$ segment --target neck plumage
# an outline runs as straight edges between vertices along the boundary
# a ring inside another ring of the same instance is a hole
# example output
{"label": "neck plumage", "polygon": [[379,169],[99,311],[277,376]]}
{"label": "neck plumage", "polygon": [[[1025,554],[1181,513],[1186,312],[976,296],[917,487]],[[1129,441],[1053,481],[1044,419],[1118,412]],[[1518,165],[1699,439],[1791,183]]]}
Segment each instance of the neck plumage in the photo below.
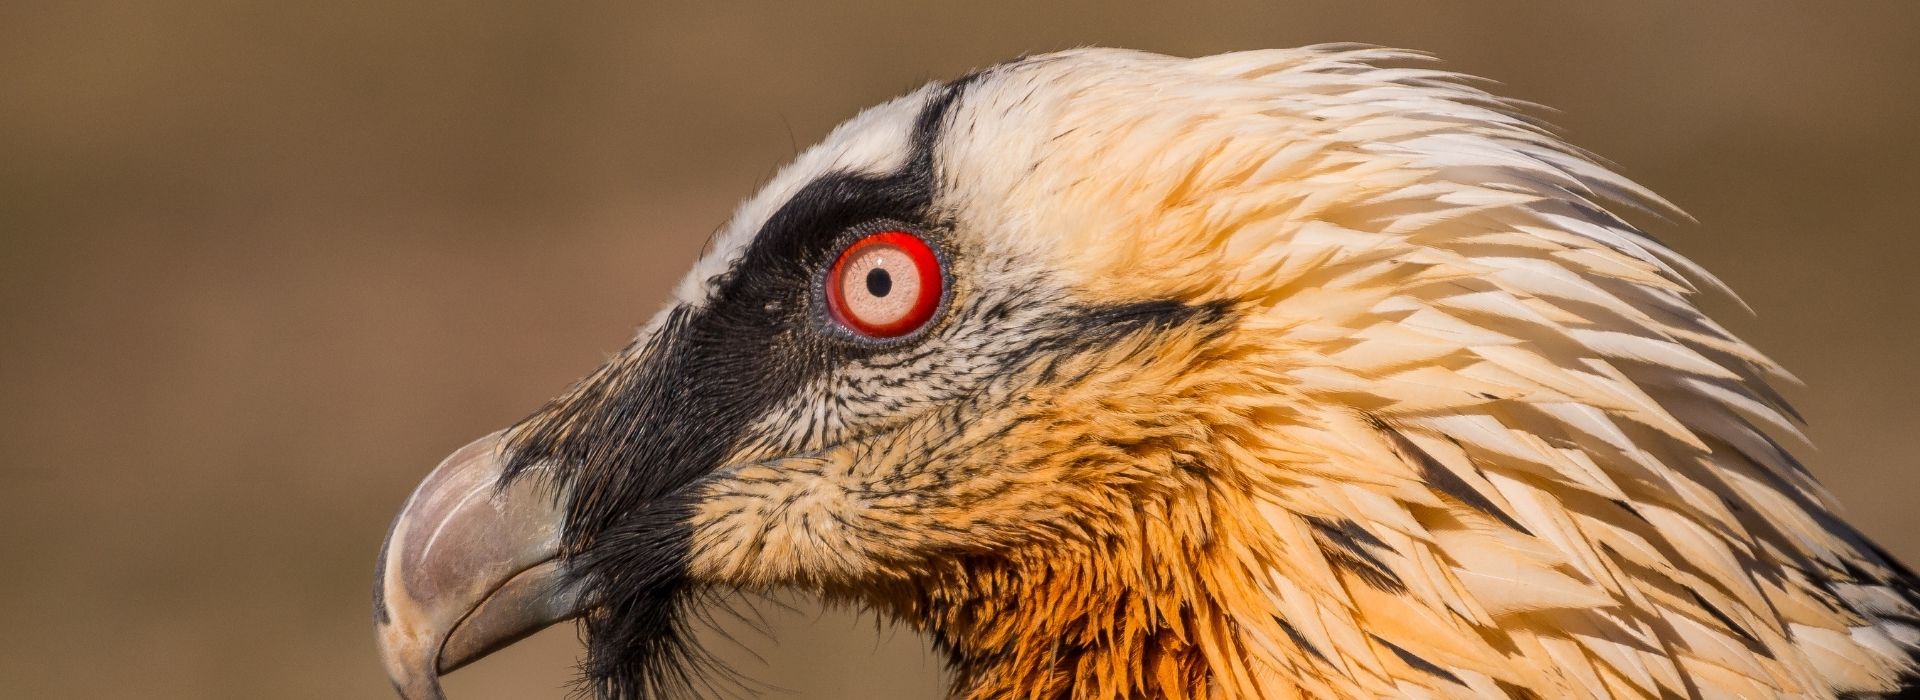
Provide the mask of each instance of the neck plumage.
{"label": "neck plumage", "polygon": [[[1391,685],[1358,686],[1338,672],[1339,650],[1370,640],[1330,639],[1321,611],[1351,611],[1366,603],[1399,610],[1398,582],[1372,551],[1383,543],[1337,510],[1348,468],[1331,463],[1338,448],[1302,447],[1328,441],[1330,419],[1377,442],[1378,428],[1343,412],[1334,417],[1299,415],[1293,395],[1244,363],[1259,351],[1203,344],[1197,332],[1162,340],[1155,353],[1133,353],[1095,377],[1042,400],[1010,422],[1017,431],[1043,431],[1016,441],[1033,447],[982,469],[1052,476],[1024,491],[1022,512],[1039,512],[1029,540],[993,542],[972,554],[900,567],[915,572],[895,588],[862,596],[932,636],[953,662],[956,695],[970,699],[1057,698],[1356,696],[1393,690]],[[1132,366],[1155,356],[1185,358],[1162,365]],[[1333,635],[1355,628],[1349,618]],[[1156,370],[1182,368],[1176,377]]]}
{"label": "neck plumage", "polygon": [[975,564],[926,591],[915,616],[952,660],[958,696],[980,700],[994,698],[1137,697],[1203,697],[1211,668],[1200,643],[1201,628],[1220,624],[1209,593],[1195,589],[1196,580],[1149,582],[1158,566],[1130,567],[1130,555],[1087,548],[1070,561],[1056,548]]}
{"label": "neck plumage", "polygon": [[[957,696],[978,700],[1001,698],[1055,698],[1206,697],[1220,690],[1272,689],[1287,684],[1272,674],[1303,663],[1296,633],[1281,620],[1250,573],[1257,564],[1240,560],[1255,548],[1238,541],[1252,534],[1227,524],[1233,505],[1209,498],[1187,503],[1154,501],[1114,523],[1112,532],[1086,533],[976,559],[955,561],[894,599],[896,616],[929,632],[951,659]],[[1255,640],[1261,626],[1279,640]]]}
{"label": "neck plumage", "polygon": [[[973,700],[1011,698],[1252,697],[1360,697],[1474,689],[1494,692],[1502,655],[1475,625],[1450,611],[1454,585],[1420,573],[1416,553],[1427,549],[1407,536],[1414,523],[1473,534],[1446,538],[1457,554],[1532,552],[1466,497],[1449,498],[1418,482],[1420,449],[1374,421],[1345,412],[1310,419],[1269,414],[1265,431],[1222,424],[1189,427],[1171,449],[1130,444],[1125,478],[1086,483],[1041,528],[1052,535],[925,564],[892,590],[868,591],[866,599],[932,636],[956,670],[955,695]],[[1361,462],[1375,464],[1373,478],[1355,480]],[[1530,562],[1513,563],[1515,575],[1532,577]]]}

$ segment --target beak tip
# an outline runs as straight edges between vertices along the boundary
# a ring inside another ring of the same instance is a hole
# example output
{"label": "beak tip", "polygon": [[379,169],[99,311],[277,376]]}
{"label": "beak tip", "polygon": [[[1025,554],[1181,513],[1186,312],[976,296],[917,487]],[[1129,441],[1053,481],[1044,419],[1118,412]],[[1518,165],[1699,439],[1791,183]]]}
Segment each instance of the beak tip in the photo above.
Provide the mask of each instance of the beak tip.
{"label": "beak tip", "polygon": [[437,654],[431,656],[403,651],[396,654],[393,648],[382,649],[389,679],[399,696],[405,700],[445,700],[440,686],[436,660]]}
{"label": "beak tip", "polygon": [[397,694],[404,700],[446,700],[436,680],[426,680],[424,685],[413,686],[405,685],[398,681],[393,682],[393,686]]}
{"label": "beak tip", "polygon": [[394,599],[390,606],[387,588],[395,583],[384,576],[376,582],[375,605],[375,630],[380,656],[388,677],[398,695],[405,700],[445,700],[439,684],[439,659],[446,635],[432,629],[433,616],[421,613],[415,601],[405,597]]}

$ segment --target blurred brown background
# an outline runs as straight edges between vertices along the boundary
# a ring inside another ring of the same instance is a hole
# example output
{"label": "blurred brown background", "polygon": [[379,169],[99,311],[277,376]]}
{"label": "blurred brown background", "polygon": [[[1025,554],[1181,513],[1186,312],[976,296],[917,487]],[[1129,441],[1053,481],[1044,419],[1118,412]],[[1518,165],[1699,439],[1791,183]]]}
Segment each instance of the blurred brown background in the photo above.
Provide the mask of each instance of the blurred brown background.
{"label": "blurred brown background", "polygon": [[[0,698],[384,698],[368,615],[369,572],[386,522],[418,478],[448,451],[525,413],[618,347],[656,307],[708,234],[776,166],[854,111],[921,83],[1027,52],[1099,43],[1186,54],[1331,41],[1362,41],[1435,51],[1453,68],[1502,80],[1504,93],[1552,105],[1570,136],[1685,207],[1704,223],[1658,230],[1742,291],[1760,318],[1719,305],[1725,320],[1801,375],[1810,386],[1792,390],[1825,451],[1810,458],[1862,527],[1910,560],[1920,560],[1920,458],[1919,298],[1909,274],[1920,264],[1920,4],[1908,3],[1242,3],[986,3],[727,6],[599,3],[314,3],[311,7],[207,1],[100,4],[14,0],[0,7],[0,518]],[[933,697],[939,666],[912,634],[801,604],[768,611],[778,634],[720,648],[747,675],[805,698]],[[560,629],[449,678],[454,699],[562,697],[576,649],[570,631]]]}

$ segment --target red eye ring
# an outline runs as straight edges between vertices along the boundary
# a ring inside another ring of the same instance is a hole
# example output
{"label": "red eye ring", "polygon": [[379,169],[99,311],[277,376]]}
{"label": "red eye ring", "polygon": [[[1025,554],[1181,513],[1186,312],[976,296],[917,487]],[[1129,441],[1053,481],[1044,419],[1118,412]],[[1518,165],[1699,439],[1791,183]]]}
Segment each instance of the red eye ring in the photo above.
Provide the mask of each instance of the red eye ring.
{"label": "red eye ring", "polygon": [[916,235],[901,230],[887,230],[865,236],[842,251],[828,272],[825,287],[829,315],[835,322],[859,335],[874,338],[895,338],[917,331],[932,318],[942,299],[944,279],[939,258],[929,244]]}

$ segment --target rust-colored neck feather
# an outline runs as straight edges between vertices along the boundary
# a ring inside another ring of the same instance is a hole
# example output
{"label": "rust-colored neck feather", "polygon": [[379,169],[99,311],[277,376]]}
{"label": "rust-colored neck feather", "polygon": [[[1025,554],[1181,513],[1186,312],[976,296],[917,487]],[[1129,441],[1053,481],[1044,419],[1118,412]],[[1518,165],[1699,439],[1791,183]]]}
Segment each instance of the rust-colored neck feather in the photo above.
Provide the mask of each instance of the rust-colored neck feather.
{"label": "rust-colored neck feather", "polygon": [[[1112,525],[1122,528],[1097,536],[1070,537],[983,557],[959,560],[887,597],[895,615],[929,633],[951,658],[956,675],[956,696],[973,699],[1042,698],[1206,697],[1216,678],[1244,674],[1253,649],[1245,648],[1233,622],[1237,614],[1272,614],[1242,609],[1259,597],[1236,594],[1251,588],[1240,566],[1218,566],[1237,548],[1227,539],[1207,540],[1215,508],[1155,501]],[[1178,533],[1167,523],[1184,521]]]}

